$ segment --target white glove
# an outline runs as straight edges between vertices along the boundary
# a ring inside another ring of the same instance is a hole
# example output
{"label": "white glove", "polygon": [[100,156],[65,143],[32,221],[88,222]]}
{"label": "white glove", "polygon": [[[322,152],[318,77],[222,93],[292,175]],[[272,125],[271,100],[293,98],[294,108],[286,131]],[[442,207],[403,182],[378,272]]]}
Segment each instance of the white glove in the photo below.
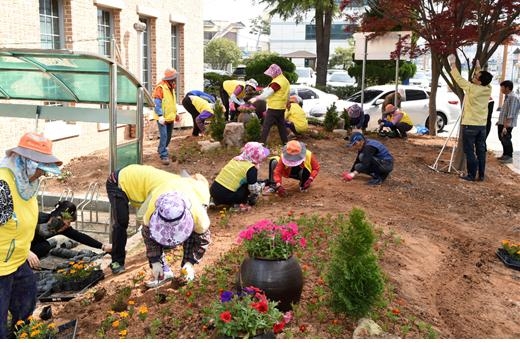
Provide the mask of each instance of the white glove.
{"label": "white glove", "polygon": [[36,254],[35,254],[31,251],[29,251],[29,254],[27,260],[31,268],[36,270],[40,269],[40,261]]}
{"label": "white glove", "polygon": [[195,272],[192,263],[188,262],[186,262],[182,268],[181,271],[181,275],[183,275],[185,279],[185,280],[189,282],[194,280],[195,274]]}
{"label": "white glove", "polygon": [[155,280],[159,280],[163,278],[164,277],[164,273],[163,268],[161,262],[155,262],[153,263],[152,264],[152,269],[153,275]]}
{"label": "white glove", "polygon": [[452,65],[450,64],[455,64],[456,62],[456,56],[454,54],[450,54],[447,59],[448,59],[449,64]]}
{"label": "white glove", "polygon": [[165,123],[165,121],[164,116],[159,116],[158,120],[159,124],[164,125]]}
{"label": "white glove", "polygon": [[102,247],[102,251],[106,252],[107,253],[113,252],[112,251],[112,244],[103,244]]}

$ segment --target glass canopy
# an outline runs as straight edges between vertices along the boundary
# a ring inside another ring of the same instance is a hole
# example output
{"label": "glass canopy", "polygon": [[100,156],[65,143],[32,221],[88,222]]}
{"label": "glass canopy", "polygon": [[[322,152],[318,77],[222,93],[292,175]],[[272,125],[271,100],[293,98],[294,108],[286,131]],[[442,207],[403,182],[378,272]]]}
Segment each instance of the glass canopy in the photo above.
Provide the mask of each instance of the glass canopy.
{"label": "glass canopy", "polygon": [[[0,99],[16,99],[108,104],[110,100],[110,69],[112,64],[111,60],[103,56],[87,53],[77,53],[65,50],[36,50],[22,49],[18,50],[6,49],[0,49]],[[118,65],[117,70],[117,104],[137,105],[138,88],[143,87],[130,72]],[[153,102],[148,92],[145,91],[144,102],[153,107]]]}

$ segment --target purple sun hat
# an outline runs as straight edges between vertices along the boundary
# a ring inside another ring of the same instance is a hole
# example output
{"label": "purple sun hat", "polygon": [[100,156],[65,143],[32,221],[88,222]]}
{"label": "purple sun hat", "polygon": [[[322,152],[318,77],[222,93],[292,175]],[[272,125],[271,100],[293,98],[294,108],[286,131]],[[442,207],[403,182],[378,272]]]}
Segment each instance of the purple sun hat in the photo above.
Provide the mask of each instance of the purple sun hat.
{"label": "purple sun hat", "polygon": [[271,64],[268,69],[264,72],[264,74],[271,77],[272,78],[274,78],[279,75],[282,74],[282,71],[280,67],[276,64]]}
{"label": "purple sun hat", "polygon": [[180,192],[171,191],[163,194],[155,201],[156,209],[150,218],[149,226],[151,238],[156,242],[163,246],[173,247],[182,244],[191,234],[193,230],[194,224],[193,218],[189,209],[190,204]]}

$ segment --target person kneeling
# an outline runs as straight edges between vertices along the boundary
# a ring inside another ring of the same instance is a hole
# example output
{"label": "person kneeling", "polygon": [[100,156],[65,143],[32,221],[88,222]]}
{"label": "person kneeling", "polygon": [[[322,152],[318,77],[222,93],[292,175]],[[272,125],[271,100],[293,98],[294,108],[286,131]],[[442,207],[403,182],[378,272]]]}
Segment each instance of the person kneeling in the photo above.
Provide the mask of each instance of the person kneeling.
{"label": "person kneeling", "polygon": [[393,169],[393,157],[387,148],[379,141],[370,139],[366,139],[362,133],[356,132],[350,138],[350,142],[347,146],[358,150],[356,159],[349,173],[346,171],[342,174],[342,178],[346,181],[350,181],[356,177],[360,173],[371,175],[372,179],[367,183],[370,185],[379,185],[385,180]]}

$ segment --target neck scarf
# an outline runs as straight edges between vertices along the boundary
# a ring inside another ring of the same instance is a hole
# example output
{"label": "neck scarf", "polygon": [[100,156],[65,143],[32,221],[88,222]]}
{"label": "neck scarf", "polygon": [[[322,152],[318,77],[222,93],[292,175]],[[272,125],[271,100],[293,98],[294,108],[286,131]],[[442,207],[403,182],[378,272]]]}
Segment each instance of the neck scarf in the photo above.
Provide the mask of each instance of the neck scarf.
{"label": "neck scarf", "polygon": [[0,168],[7,168],[11,170],[15,177],[15,180],[18,192],[24,200],[28,200],[35,195],[38,189],[39,183],[37,179],[31,182],[29,180],[35,173],[38,166],[38,162],[33,161],[15,153],[8,157],[5,157],[0,163]]}

